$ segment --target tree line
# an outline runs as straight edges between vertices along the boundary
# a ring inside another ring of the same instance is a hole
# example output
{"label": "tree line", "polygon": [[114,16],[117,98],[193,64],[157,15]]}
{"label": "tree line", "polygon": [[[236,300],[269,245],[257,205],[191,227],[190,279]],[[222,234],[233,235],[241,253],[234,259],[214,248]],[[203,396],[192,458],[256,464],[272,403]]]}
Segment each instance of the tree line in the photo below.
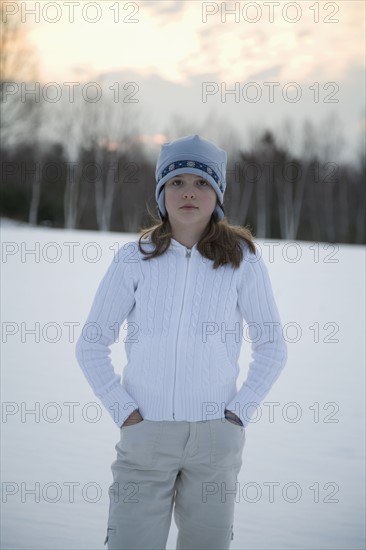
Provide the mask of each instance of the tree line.
{"label": "tree line", "polygon": [[[37,147],[37,142],[2,149],[1,215],[37,225],[47,225],[59,228],[130,232],[135,232],[150,221],[148,210],[158,214],[155,199],[155,163],[144,151],[136,136],[131,136],[130,146],[123,149],[108,141],[103,142],[92,139],[77,150],[73,156],[63,143],[55,143],[46,150]],[[227,168],[227,185],[224,204],[225,213],[230,222],[249,226],[258,238],[355,243],[365,243],[365,161],[353,166],[324,160],[314,155],[307,159],[295,157],[277,144],[274,134],[265,130],[253,149],[240,151],[234,156],[229,157]]]}

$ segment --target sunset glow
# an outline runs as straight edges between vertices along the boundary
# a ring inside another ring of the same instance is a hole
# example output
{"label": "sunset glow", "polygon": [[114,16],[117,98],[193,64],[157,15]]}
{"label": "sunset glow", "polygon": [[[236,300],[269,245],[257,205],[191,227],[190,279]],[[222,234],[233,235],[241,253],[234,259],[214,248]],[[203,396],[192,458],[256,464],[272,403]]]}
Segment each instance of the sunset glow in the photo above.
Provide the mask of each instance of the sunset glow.
{"label": "sunset glow", "polygon": [[[234,130],[248,139],[261,125],[278,129],[286,117],[294,125],[300,126],[306,117],[322,127],[324,119],[339,118],[339,127],[344,134],[344,152],[349,155],[361,143],[365,116],[364,52],[365,48],[365,2],[354,0],[331,2],[302,1],[252,2],[146,1],[128,2],[104,1],[100,2],[1,2],[5,8],[5,18],[20,18],[38,65],[35,79],[44,87],[49,84],[59,89],[69,86],[106,86],[103,98],[115,98],[116,89],[120,95],[114,102],[129,103],[134,119],[141,115],[141,142],[157,147],[162,139],[156,136],[168,134],[173,123],[174,132],[186,131],[189,125],[204,128],[216,115],[227,126],[226,139],[235,139]],[[295,132],[300,148],[301,132],[299,127]],[[19,81],[26,80],[19,71]],[[222,137],[225,132],[213,129]],[[125,100],[133,94],[133,101]],[[177,127],[175,116],[180,122]]]}
{"label": "sunset glow", "polygon": [[[91,7],[83,13],[82,6],[75,6],[72,23],[70,9],[61,1],[59,11],[51,7],[45,12],[39,11],[39,23],[30,11],[35,2],[22,2],[25,20],[32,28],[31,37],[38,52],[43,81],[60,81],[78,76],[88,78],[97,74],[119,70],[132,70],[145,74],[156,74],[172,82],[186,83],[193,75],[214,74],[219,78],[231,82],[248,80],[254,74],[272,69],[277,80],[290,77],[300,82],[318,77],[340,79],[351,65],[363,65],[364,59],[363,47],[364,41],[362,24],[365,10],[364,2],[330,2],[327,11],[320,2],[317,15],[309,2],[299,3],[298,21],[290,22],[297,15],[288,8],[286,19],[283,14],[285,2],[274,13],[274,21],[270,23],[270,12],[260,2],[254,3],[261,7],[261,19],[255,23],[250,21],[256,14],[248,9],[244,20],[242,10],[239,23],[229,13],[237,3],[243,8],[247,2],[202,3],[198,2],[100,2],[100,20],[94,23],[86,21],[97,17],[97,11]],[[204,16],[204,4],[215,4],[219,10],[216,14]],[[57,16],[61,17],[58,22],[49,22]],[[318,14],[319,22],[313,21]],[[119,16],[119,22],[113,22]]]}

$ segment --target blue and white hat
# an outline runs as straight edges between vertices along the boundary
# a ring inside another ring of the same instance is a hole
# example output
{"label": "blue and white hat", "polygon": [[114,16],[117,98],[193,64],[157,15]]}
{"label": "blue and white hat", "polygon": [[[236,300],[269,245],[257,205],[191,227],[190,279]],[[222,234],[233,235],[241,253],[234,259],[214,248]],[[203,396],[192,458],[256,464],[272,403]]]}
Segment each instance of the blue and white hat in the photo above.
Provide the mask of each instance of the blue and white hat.
{"label": "blue and white hat", "polygon": [[227,153],[209,141],[196,134],[188,136],[169,142],[163,144],[157,162],[155,174],[157,185],[155,195],[159,210],[159,214],[161,218],[166,216],[164,188],[166,182],[173,177],[183,173],[196,174],[200,176],[209,182],[218,196],[219,202],[214,211],[219,221],[224,218],[223,199],[226,186],[226,173]]}

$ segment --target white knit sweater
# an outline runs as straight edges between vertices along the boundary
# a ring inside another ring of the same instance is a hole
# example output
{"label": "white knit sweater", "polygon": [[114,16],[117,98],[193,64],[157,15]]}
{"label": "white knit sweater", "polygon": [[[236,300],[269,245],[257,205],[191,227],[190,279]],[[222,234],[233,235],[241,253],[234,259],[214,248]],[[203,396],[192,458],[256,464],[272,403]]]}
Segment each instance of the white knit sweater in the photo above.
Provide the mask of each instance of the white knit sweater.
{"label": "white knit sweater", "polygon": [[[121,246],[100,284],[84,327],[76,345],[76,357],[92,389],[119,428],[132,411],[138,408],[143,418],[158,421],[202,421],[224,417],[225,408],[237,413],[245,427],[278,377],[287,360],[287,348],[267,269],[257,249],[255,256],[249,250],[247,244],[243,243],[244,259],[237,270],[228,264],[213,270],[213,262],[200,255],[195,244],[190,250],[172,238],[170,246],[162,256],[144,261],[136,240]],[[127,360],[123,370],[123,379],[115,372],[109,357],[111,344],[120,338],[124,340]],[[245,345],[251,345],[252,359],[246,380],[238,392],[236,384],[239,371],[238,359],[243,340]],[[145,240],[142,245],[145,250],[153,249],[154,245]]]}

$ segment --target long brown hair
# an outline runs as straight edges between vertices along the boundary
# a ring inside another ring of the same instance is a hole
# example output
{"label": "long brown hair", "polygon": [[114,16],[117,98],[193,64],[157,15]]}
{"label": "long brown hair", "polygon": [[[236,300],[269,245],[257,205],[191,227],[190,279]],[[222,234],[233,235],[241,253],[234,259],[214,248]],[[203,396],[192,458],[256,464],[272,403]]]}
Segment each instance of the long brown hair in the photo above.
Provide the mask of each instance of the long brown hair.
{"label": "long brown hair", "polygon": [[[197,244],[197,249],[201,255],[214,262],[213,267],[215,269],[230,262],[234,268],[238,268],[243,258],[242,241],[246,242],[252,254],[256,252],[255,244],[253,240],[254,236],[249,228],[230,224],[225,217],[221,220],[217,220],[213,213],[208,224]],[[146,256],[143,260],[148,260],[161,255],[168,249],[172,236],[172,229],[168,216],[164,216],[162,221],[149,210],[149,213],[152,218],[153,225],[140,229],[138,245],[140,252]],[[149,252],[142,249],[141,244],[141,240],[150,236],[151,241],[155,245],[155,249]]]}

